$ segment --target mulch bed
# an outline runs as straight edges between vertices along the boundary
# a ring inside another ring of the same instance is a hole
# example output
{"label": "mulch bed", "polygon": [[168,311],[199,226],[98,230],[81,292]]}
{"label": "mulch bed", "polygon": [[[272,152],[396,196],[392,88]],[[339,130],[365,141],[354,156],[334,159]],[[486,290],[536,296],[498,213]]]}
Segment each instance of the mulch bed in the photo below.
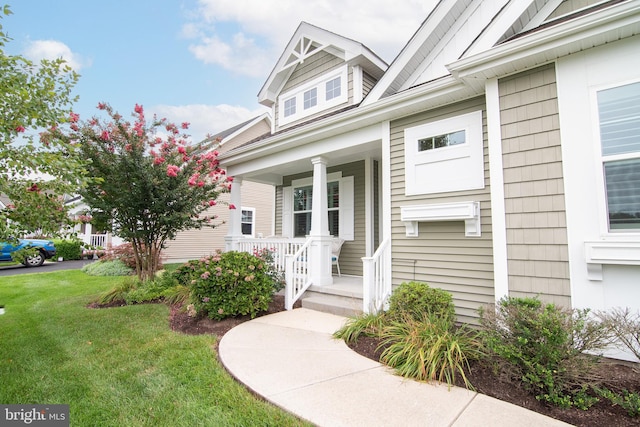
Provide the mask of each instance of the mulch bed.
{"label": "mulch bed", "polygon": [[[615,426],[620,427],[640,426],[640,418],[632,418],[621,408],[602,400],[586,411],[575,409],[562,409],[539,402],[520,385],[512,381],[501,380],[489,369],[475,362],[466,376],[478,392],[518,405],[576,426],[593,427]],[[169,323],[172,330],[192,335],[211,334],[220,338],[232,328],[251,319],[250,316],[242,316],[216,321],[206,318],[191,318],[180,306],[172,306],[170,310]],[[625,389],[640,394],[640,368],[636,365],[607,359],[601,363],[595,375],[605,379],[604,385],[613,389]],[[365,357],[378,361],[382,351],[379,347],[379,340],[368,337],[361,337],[350,348]],[[261,316],[284,311],[284,297],[279,295],[274,298],[267,311],[258,315]],[[92,308],[105,307],[93,304]],[[123,304],[112,304],[111,306],[119,306]],[[301,305],[297,301],[295,308]],[[464,386],[461,381],[457,385]]]}

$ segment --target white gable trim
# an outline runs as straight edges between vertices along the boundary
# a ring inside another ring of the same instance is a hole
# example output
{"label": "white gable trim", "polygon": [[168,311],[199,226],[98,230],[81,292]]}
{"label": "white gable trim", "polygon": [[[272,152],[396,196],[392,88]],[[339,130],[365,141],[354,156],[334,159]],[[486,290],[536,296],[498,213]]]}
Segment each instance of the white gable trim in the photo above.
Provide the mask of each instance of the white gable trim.
{"label": "white gable trim", "polygon": [[611,42],[640,33],[640,10],[635,2],[628,2],[614,5],[580,18],[560,23],[552,27],[526,35],[495,47],[489,50],[451,63],[448,67],[455,79],[464,79],[469,85],[474,85],[487,79],[506,76],[517,70],[519,71],[548,63],[562,57],[584,50],[586,45],[590,48]]}
{"label": "white gable trim", "polygon": [[431,35],[437,31],[445,32],[438,26],[455,5],[456,0],[440,0],[416,33],[393,62],[385,74],[372,89],[364,100],[362,106],[374,103],[382,98],[388,90],[401,75],[411,71],[410,62],[421,49],[423,45]]}
{"label": "white gable trim", "polygon": [[353,62],[352,66],[360,62],[369,64],[383,72],[387,69],[387,64],[367,48],[360,43],[304,22],[302,22],[289,42],[259,93],[258,102],[271,108],[276,101],[277,97],[298,64],[318,52],[326,51],[348,63]]}
{"label": "white gable trim", "polygon": [[[491,49],[500,39],[527,10],[531,6],[531,2],[521,1],[509,1],[500,12],[498,16],[490,23],[465,53],[464,56],[471,56]],[[546,15],[538,12],[534,17],[525,27],[527,29],[537,27],[543,20],[547,16],[563,1],[561,0],[553,0],[545,5],[544,8]],[[548,10],[550,4],[554,7]]]}

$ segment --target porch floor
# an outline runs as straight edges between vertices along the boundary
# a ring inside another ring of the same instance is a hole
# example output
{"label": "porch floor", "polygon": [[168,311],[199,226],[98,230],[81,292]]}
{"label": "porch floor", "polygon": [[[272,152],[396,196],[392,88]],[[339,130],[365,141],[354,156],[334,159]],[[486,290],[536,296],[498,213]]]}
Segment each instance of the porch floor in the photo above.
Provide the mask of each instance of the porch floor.
{"label": "porch floor", "polygon": [[334,274],[333,279],[333,284],[329,285],[321,286],[312,285],[308,290],[315,292],[335,295],[358,298],[362,299],[363,293],[363,276],[349,276],[343,275],[340,277]]}

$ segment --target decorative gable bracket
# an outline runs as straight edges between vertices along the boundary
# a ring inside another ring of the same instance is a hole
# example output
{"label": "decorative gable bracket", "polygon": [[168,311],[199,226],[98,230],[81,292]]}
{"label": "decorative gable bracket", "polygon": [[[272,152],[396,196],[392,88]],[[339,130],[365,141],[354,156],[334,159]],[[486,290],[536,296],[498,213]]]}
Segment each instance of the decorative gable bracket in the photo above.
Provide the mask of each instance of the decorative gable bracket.
{"label": "decorative gable bracket", "polygon": [[455,221],[461,220],[465,221],[465,237],[481,237],[480,202],[471,202],[447,203],[423,205],[401,206],[401,221],[405,223],[407,237],[418,237],[418,222]]}

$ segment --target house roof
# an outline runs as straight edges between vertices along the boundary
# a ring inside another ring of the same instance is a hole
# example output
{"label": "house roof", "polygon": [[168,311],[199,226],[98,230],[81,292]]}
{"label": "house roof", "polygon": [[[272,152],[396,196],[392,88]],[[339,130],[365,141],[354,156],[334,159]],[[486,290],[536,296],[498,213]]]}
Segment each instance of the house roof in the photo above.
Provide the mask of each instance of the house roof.
{"label": "house roof", "polygon": [[[487,9],[478,9],[492,2],[461,0],[441,0],[365,100],[357,106],[319,117],[287,130],[253,140],[222,156],[223,163],[234,166],[271,153],[283,152],[295,146],[310,143],[377,123],[483,94],[486,79],[500,77],[548,63],[562,56],[640,33],[640,10],[637,0],[613,0],[553,19],[548,18],[560,2],[556,0],[502,0]],[[435,45],[442,46],[453,43],[456,56],[428,56],[435,51],[428,46]],[[451,37],[464,31],[450,25],[452,20],[467,23],[474,31],[457,40],[457,45]],[[436,66],[445,68],[438,77],[428,78]],[[459,10],[462,5],[469,6],[467,11]],[[433,70],[424,69],[434,64]],[[418,58],[422,58],[423,64],[418,64]]]}
{"label": "house roof", "polygon": [[386,71],[387,65],[383,60],[362,44],[353,40],[315,26],[306,22],[301,22],[280,57],[260,91],[258,95],[258,101],[262,104],[270,107],[275,103],[277,96],[295,69],[297,65],[319,52],[326,51],[352,65],[360,65],[373,77],[378,78]]}

